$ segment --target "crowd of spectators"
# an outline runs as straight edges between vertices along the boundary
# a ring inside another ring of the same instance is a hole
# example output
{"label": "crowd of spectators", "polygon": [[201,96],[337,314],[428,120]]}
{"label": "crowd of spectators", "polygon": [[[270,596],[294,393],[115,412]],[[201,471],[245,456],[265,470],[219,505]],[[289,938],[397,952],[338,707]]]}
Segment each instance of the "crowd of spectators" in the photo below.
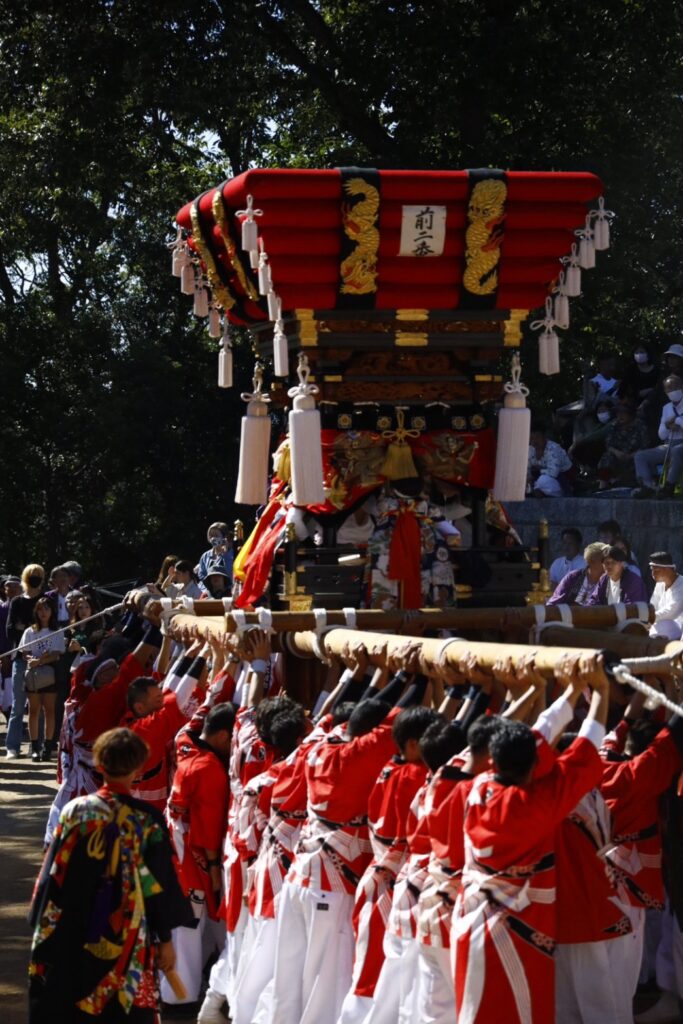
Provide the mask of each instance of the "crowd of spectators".
{"label": "crowd of spectators", "polygon": [[536,497],[556,497],[619,490],[640,498],[652,497],[667,498],[677,497],[683,466],[683,344],[671,344],[661,358],[649,346],[638,345],[629,366],[619,365],[614,356],[602,353],[585,373],[582,399],[557,409],[550,424],[539,418],[532,422],[529,452],[527,494]]}

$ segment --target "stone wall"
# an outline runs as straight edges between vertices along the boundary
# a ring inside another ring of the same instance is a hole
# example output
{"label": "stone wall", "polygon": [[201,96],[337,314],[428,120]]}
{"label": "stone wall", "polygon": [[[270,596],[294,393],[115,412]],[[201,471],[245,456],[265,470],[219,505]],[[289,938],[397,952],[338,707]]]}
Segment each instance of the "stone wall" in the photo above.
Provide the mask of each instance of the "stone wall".
{"label": "stone wall", "polygon": [[549,524],[551,559],[559,555],[560,534],[568,526],[577,527],[583,535],[584,545],[597,539],[597,527],[602,521],[613,518],[620,523],[624,535],[630,542],[648,584],[647,559],[651,552],[663,549],[670,550],[679,568],[683,570],[683,501],[640,500],[628,498],[615,499],[585,497],[581,498],[530,498],[523,502],[505,503],[506,511],[525,544],[536,545],[539,519],[546,518]]}

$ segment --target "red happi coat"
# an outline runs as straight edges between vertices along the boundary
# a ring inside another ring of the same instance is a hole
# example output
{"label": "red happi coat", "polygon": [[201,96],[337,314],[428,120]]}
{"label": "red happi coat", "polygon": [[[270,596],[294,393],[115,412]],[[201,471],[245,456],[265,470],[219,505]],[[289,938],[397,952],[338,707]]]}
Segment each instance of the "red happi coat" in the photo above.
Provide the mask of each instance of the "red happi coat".
{"label": "red happi coat", "polygon": [[683,755],[670,729],[665,727],[643,753],[625,762],[604,762],[600,789],[612,816],[612,846],[608,855],[622,903],[642,907],[660,909],[664,906],[664,893],[661,865],[661,841],[658,800],[671,784],[676,774],[683,769]]}
{"label": "red happi coat", "polygon": [[257,858],[248,873],[248,909],[251,916],[270,918],[275,917],[275,902],[294,859],[295,851],[302,828],[307,818],[307,793],[305,771],[306,759],[314,747],[324,740],[332,725],[332,715],[326,715],[288,758],[282,764],[271,793],[271,813],[262,837]]}
{"label": "red happi coat", "polygon": [[149,747],[149,754],[138,776],[135,780],[132,792],[134,796],[151,804],[161,811],[165,811],[169,793],[169,753],[172,743],[178,732],[187,722],[187,716],[180,710],[174,693],[165,693],[162,706],[159,710],[138,719],[130,711],[122,718],[120,725],[129,728],[139,736]]}
{"label": "red happi coat", "polygon": [[384,722],[367,734],[351,739],[343,729],[336,729],[307,756],[305,769],[308,807],[308,822],[300,837],[294,861],[287,881],[319,891],[347,893],[353,895],[371,856],[366,814],[369,796],[380,769],[396,749],[392,734],[392,724],[400,709],[390,711]]}
{"label": "red happi coat", "polygon": [[468,796],[465,815],[465,860],[460,891],[453,918],[452,943],[455,955],[455,990],[459,1024],[487,1024],[498,1019],[509,1024],[552,1024],[555,1015],[553,954],[556,937],[554,830],[584,795],[598,783],[602,774],[601,760],[594,744],[581,736],[555,762],[549,772],[524,787],[502,785],[491,771],[476,777]]}
{"label": "red happi coat", "polygon": [[373,856],[362,877],[356,891],[353,916],[354,931],[357,939],[352,983],[354,995],[372,997],[384,960],[383,941],[391,908],[393,892],[396,877],[406,858],[408,847],[407,835],[410,806],[417,792],[426,779],[427,767],[421,762],[406,762],[397,755],[382,769],[369,797],[368,808],[368,822]]}
{"label": "red happi coat", "polygon": [[213,891],[205,850],[220,850],[225,832],[228,808],[229,790],[228,778],[225,766],[219,757],[197,733],[185,732],[183,744],[178,748],[178,760],[167,810],[167,818],[178,861],[178,874],[185,893],[192,891],[203,893],[206,899],[207,912],[211,918],[217,919],[220,909]]}

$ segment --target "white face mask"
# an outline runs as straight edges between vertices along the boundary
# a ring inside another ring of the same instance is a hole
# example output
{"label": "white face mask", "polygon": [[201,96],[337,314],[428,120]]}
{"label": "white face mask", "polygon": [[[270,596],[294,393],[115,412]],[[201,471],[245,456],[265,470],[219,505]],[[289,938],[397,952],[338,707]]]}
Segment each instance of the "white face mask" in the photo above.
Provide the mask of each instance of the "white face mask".
{"label": "white face mask", "polygon": [[644,364],[648,362],[648,354],[640,352],[636,352],[634,355],[634,360],[639,364]]}
{"label": "white face mask", "polygon": [[675,405],[679,403],[683,397],[683,391],[679,390],[675,390],[667,393],[667,396],[670,402],[671,402]]}
{"label": "white face mask", "polygon": [[609,411],[605,411],[597,413],[597,419],[602,423],[606,423],[611,419],[611,415]]}

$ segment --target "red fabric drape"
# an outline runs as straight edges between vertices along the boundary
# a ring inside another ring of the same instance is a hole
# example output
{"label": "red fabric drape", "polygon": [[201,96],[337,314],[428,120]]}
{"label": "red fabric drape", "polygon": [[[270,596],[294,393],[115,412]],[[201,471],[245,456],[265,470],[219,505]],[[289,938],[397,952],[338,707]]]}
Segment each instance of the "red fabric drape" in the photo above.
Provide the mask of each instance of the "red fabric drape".
{"label": "red fabric drape", "polygon": [[394,526],[389,555],[389,578],[399,580],[402,584],[402,594],[401,607],[408,609],[419,608],[422,604],[421,571],[421,535],[418,521],[413,511],[408,508],[399,512]]}

